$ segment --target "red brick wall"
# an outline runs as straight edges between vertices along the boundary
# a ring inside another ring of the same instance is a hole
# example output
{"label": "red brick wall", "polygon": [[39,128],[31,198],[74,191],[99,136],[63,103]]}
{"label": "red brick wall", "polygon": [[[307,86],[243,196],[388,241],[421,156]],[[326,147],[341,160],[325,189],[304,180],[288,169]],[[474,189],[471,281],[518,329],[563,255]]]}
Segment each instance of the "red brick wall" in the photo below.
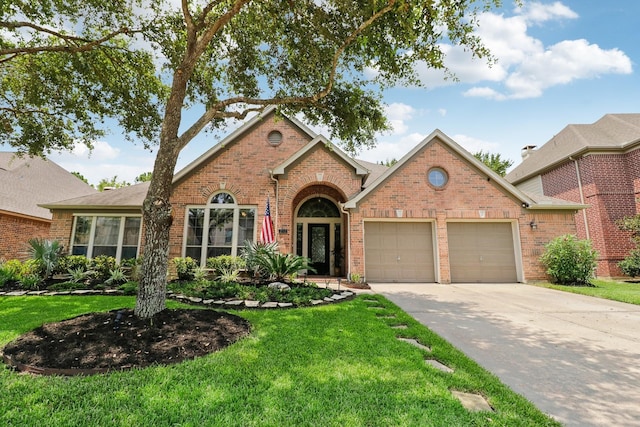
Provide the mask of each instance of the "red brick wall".
{"label": "red brick wall", "polygon": [[48,221],[41,221],[18,216],[10,215],[6,213],[0,213],[0,258],[5,260],[14,259],[25,260],[30,258],[28,240],[32,238],[48,238],[51,223]]}
{"label": "red brick wall", "polygon": [[[581,212],[576,213],[577,235],[581,238],[591,238],[594,247],[599,253],[597,275],[619,277],[621,273],[616,264],[627,255],[633,246],[630,240],[630,233],[621,231],[615,223],[618,219],[638,213],[640,184],[640,149],[627,154],[594,154],[580,158],[578,164],[583,192],[584,203],[590,206],[586,211],[587,232],[584,221],[585,213]],[[572,201],[581,202],[580,197],[575,162],[569,162],[541,176],[542,177],[544,194],[550,196]]]}
{"label": "red brick wall", "polygon": [[[287,168],[285,175],[278,177],[278,195],[276,199],[276,182],[271,179],[270,172],[305,146],[310,140],[309,136],[301,131],[288,120],[274,120],[269,118],[262,121],[244,134],[239,142],[230,144],[209,162],[178,183],[174,189],[171,200],[174,208],[174,224],[171,231],[170,258],[181,256],[184,235],[184,219],[187,205],[205,205],[213,194],[223,189],[233,195],[239,204],[258,205],[257,228],[262,222],[267,196],[271,199],[271,213],[280,249],[284,252],[291,252],[293,248],[293,212],[306,196],[323,194],[336,202],[342,202],[360,190],[361,178],[355,175],[353,168],[342,161],[336,159],[336,154],[320,143]],[[266,138],[272,130],[279,130],[283,136],[282,144],[272,147]],[[287,231],[280,234],[277,229]]]}
{"label": "red brick wall", "polygon": [[[396,209],[403,209],[403,220],[416,220],[435,221],[435,231],[438,239],[440,282],[449,284],[450,276],[447,231],[447,220],[458,219],[485,221],[505,221],[517,224],[521,244],[523,281],[545,279],[544,269],[538,260],[546,243],[556,236],[576,231],[572,212],[544,211],[532,211],[521,206],[521,201],[516,199],[436,139],[414,156],[412,161],[400,168],[373,192],[363,199],[352,213],[351,270],[360,273],[365,271],[364,261],[363,220],[374,218],[396,218]],[[450,182],[442,189],[434,189],[427,182],[427,171],[432,167],[439,167],[448,172]],[[532,230],[529,224],[532,220],[538,224],[537,230]]]}

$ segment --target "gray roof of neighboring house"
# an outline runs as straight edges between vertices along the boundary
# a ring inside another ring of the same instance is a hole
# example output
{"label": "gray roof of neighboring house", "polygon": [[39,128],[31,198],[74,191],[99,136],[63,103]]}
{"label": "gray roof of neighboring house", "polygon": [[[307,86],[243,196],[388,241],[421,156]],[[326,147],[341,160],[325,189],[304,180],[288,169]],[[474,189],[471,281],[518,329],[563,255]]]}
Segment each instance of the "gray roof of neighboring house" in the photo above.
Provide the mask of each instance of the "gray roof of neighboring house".
{"label": "gray roof of neighboring house", "polygon": [[363,186],[365,189],[369,185],[377,180],[382,174],[386,172],[390,167],[383,165],[362,160],[356,159],[357,162],[365,168],[369,170],[369,174]]}
{"label": "gray roof of neighboring house", "polygon": [[569,160],[569,157],[578,157],[589,152],[624,151],[640,143],[640,114],[634,113],[626,114],[607,114],[593,124],[572,124],[567,126],[539,149],[531,151],[530,155],[519,165],[507,174],[505,178],[512,183],[517,184]]}
{"label": "gray roof of neighboring house", "polygon": [[51,209],[73,209],[98,207],[102,209],[113,210],[140,209],[146,196],[150,183],[144,182],[139,184],[123,187],[111,190],[107,190],[86,196],[58,201],[40,205]]}
{"label": "gray roof of neighboring house", "polygon": [[37,157],[18,157],[12,152],[0,152],[0,210],[26,216],[49,220],[53,217],[49,210],[39,206],[50,201],[83,196],[97,192],[96,190],[52,161]]}

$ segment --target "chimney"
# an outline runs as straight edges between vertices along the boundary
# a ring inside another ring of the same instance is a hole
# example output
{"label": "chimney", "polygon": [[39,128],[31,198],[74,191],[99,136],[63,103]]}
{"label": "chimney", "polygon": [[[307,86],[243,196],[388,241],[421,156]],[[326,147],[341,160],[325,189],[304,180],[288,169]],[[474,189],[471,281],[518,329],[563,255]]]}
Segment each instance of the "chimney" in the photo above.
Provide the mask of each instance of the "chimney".
{"label": "chimney", "polygon": [[524,147],[523,147],[521,151],[521,155],[522,159],[523,160],[527,159],[531,154],[537,147],[536,145],[528,145]]}

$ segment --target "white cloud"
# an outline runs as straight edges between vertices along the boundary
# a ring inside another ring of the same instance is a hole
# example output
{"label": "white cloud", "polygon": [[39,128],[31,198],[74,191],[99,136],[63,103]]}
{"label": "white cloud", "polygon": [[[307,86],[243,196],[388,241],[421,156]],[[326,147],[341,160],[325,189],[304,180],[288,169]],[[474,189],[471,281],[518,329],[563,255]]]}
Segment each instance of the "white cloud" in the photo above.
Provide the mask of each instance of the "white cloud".
{"label": "white cloud", "polygon": [[387,140],[387,139],[379,141],[376,147],[362,152],[356,158],[374,163],[394,159],[399,160],[419,143],[425,139],[427,135],[419,133],[411,133],[400,138],[395,138],[392,140]]}
{"label": "white cloud", "polygon": [[516,12],[522,15],[528,22],[535,23],[540,23],[554,19],[577,19],[579,15],[559,1],[557,1],[551,4],[544,4],[535,2],[526,4],[521,8],[517,8]]}
{"label": "white cloud", "polygon": [[48,157],[69,172],[78,172],[86,178],[92,184],[96,185],[104,178],[118,177],[118,181],[133,183],[136,177],[145,172],[152,171],[155,155],[141,148],[132,145],[124,152],[119,148],[115,147],[104,141],[95,141],[92,152],[84,144],[77,144],[71,152],[62,152],[53,154]]}
{"label": "white cloud", "polygon": [[479,139],[465,135],[461,134],[453,135],[452,139],[472,154],[482,150],[482,151],[497,152],[499,148],[499,144]]}
{"label": "white cloud", "polygon": [[[630,58],[619,49],[605,49],[584,39],[562,41],[548,46],[528,33],[529,25],[539,25],[552,20],[578,19],[578,15],[572,9],[557,1],[551,4],[527,3],[524,7],[516,9],[514,16],[506,17],[502,14],[484,13],[479,16],[477,34],[496,59],[496,63],[489,67],[486,60],[472,58],[471,54],[458,46],[444,45],[440,47],[445,55],[445,64],[456,76],[461,83],[472,84],[487,83],[467,90],[463,95],[498,100],[533,98],[541,96],[546,89],[558,85],[568,84],[577,80],[594,78],[607,74],[628,74],[632,72],[632,64]],[[417,69],[422,81],[429,87],[451,85],[452,81],[445,81],[444,71],[427,68],[425,64],[419,64]]]}
{"label": "white cloud", "polygon": [[386,116],[392,127],[391,135],[401,135],[407,132],[409,127],[406,122],[411,119],[412,119],[415,112],[414,108],[406,104],[400,103],[393,103],[386,106],[385,111]]}

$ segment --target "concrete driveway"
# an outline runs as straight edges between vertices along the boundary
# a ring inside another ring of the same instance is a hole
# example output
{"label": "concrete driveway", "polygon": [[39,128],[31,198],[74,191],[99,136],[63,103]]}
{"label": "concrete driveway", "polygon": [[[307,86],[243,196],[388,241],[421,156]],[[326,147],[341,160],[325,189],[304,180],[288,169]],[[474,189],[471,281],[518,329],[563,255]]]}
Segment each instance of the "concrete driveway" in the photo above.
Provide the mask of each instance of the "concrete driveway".
{"label": "concrete driveway", "polygon": [[541,410],[567,426],[640,426],[640,306],[577,295],[523,284],[468,284],[460,285],[416,284],[371,284],[372,290],[383,295],[494,374],[515,391],[530,400]]}

